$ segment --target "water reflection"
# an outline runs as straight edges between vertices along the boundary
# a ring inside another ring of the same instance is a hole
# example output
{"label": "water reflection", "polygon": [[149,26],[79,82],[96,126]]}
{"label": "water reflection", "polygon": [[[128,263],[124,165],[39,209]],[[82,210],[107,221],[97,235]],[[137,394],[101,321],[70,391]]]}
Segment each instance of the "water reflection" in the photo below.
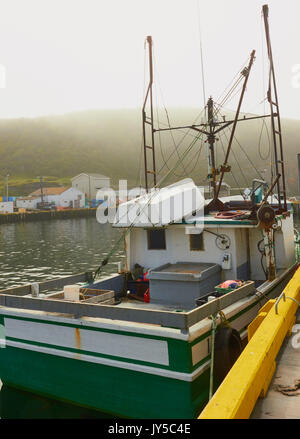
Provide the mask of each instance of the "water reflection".
{"label": "water reflection", "polygon": [[[15,286],[81,272],[97,267],[108,252],[113,244],[119,237],[121,232],[117,229],[113,229],[110,224],[102,225],[96,222],[96,218],[84,218],[80,219],[56,220],[17,224],[0,225],[0,288]],[[123,256],[123,251],[121,247],[112,258],[110,263],[103,269],[103,275],[117,271],[117,263]]]}
{"label": "water reflection", "polygon": [[43,419],[47,418],[56,419],[105,419],[112,418],[112,416],[95,411],[73,405],[50,399],[14,388],[3,385],[0,394],[0,419]]}

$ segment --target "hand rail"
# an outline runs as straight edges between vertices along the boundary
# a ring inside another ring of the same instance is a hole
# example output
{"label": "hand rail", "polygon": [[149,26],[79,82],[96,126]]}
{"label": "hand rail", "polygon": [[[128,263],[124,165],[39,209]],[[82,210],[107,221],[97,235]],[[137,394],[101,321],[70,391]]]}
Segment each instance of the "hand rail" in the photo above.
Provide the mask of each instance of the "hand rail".
{"label": "hand rail", "polygon": [[278,314],[278,305],[281,299],[283,298],[285,303],[286,299],[285,292],[283,291],[280,295],[276,301],[275,306],[275,313]]}

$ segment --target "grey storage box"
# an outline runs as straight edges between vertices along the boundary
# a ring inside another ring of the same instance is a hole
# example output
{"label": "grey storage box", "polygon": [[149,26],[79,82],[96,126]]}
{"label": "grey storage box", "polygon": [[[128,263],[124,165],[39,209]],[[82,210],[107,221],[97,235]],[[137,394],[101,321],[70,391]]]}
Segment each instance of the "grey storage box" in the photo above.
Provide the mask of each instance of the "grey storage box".
{"label": "grey storage box", "polygon": [[185,309],[191,309],[195,307],[195,300],[200,297],[205,295],[210,292],[214,292],[214,287],[221,282],[221,268],[218,264],[210,263],[191,263],[180,262],[173,264],[166,264],[157,268],[149,270],[150,303],[154,303],[179,307]]}

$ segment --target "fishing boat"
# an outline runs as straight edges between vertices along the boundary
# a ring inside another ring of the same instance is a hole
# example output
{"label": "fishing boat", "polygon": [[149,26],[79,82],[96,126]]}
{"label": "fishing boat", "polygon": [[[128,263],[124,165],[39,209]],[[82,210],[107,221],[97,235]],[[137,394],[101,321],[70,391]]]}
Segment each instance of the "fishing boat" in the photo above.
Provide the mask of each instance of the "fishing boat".
{"label": "fishing boat", "polygon": [[[291,204],[287,200],[285,181],[282,135],[268,20],[268,5],[263,10],[270,69],[267,95],[271,114],[246,118],[239,115],[255,55],[253,50],[238,79],[242,89],[235,117],[231,120],[219,117],[212,97],[207,102],[207,120],[202,124],[183,127],[169,127],[164,129],[192,129],[207,139],[210,171],[208,177],[212,197],[204,199],[195,183],[189,178],[164,188],[163,196],[156,189],[164,183],[157,181],[154,140],[157,129],[154,125],[152,103],[152,39],[148,36],[150,79],[143,107],[143,129],[146,194],[120,205],[113,226],[124,230],[126,262],[119,272],[107,277],[101,277],[101,271],[108,261],[107,256],[97,270],[39,283],[0,290],[0,328],[2,332],[0,351],[0,378],[4,384],[122,417],[141,418],[195,418],[233,364],[247,341],[247,327],[268,300],[279,295],[293,274],[298,264]],[[272,181],[254,180],[248,194],[219,197],[225,173],[230,171],[230,153],[237,124],[261,117],[270,117],[275,167]],[[143,214],[150,209],[162,209],[173,197],[173,202],[190,193],[195,194],[195,204],[190,205],[179,215],[176,209],[173,218],[150,219]],[[226,127],[232,128],[223,165],[217,167],[215,153],[217,135]],[[134,219],[122,218],[135,208]],[[150,117],[145,113],[150,99]]]}

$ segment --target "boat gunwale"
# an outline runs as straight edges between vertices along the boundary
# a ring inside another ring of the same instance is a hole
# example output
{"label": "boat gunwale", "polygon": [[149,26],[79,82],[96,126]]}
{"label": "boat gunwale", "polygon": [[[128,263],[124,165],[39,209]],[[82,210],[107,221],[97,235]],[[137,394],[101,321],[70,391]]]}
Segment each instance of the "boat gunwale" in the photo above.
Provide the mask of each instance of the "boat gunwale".
{"label": "boat gunwale", "polygon": [[9,294],[10,295],[0,293],[0,306],[11,308],[28,309],[39,311],[54,312],[73,315],[77,318],[84,317],[99,317],[118,320],[152,324],[175,328],[186,331],[192,326],[220,309],[227,307],[245,297],[251,294],[255,290],[253,281],[249,281],[245,286],[237,289],[206,304],[187,312],[180,312],[149,309],[133,308],[125,308],[108,305],[80,303],[81,302],[67,302],[59,300],[35,297],[22,297]]}
{"label": "boat gunwale", "polygon": [[[248,281],[248,285],[237,289],[190,311],[186,312],[181,312],[166,310],[145,309],[130,307],[124,308],[113,305],[90,304],[77,302],[67,302],[58,300],[36,297],[29,296],[31,289],[31,284],[20,287],[14,287],[4,290],[0,290],[0,306],[10,308],[52,312],[72,315],[76,318],[89,317],[108,319],[169,327],[183,331],[189,331],[189,329],[210,315],[218,312],[218,311],[236,303],[240,300],[249,296],[254,296],[255,292],[254,281]],[[54,280],[42,282],[38,284],[41,291],[47,285],[65,285],[75,278],[86,279],[90,276],[90,272],[86,272],[61,278]],[[266,281],[257,289],[260,291],[276,284],[295,267],[295,263],[292,266],[286,269],[277,277],[271,282]],[[111,279],[119,275],[113,274],[106,279]],[[12,294],[17,291],[19,295]]]}

